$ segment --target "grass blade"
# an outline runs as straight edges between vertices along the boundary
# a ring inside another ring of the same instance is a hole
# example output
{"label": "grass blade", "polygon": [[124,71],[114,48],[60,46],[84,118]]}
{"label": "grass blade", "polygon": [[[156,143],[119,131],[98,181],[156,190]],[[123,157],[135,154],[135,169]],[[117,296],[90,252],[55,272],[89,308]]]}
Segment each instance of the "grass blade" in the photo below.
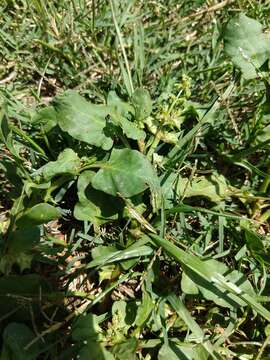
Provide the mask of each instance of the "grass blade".
{"label": "grass blade", "polygon": [[170,294],[167,298],[170,304],[180,317],[186,324],[190,330],[195,335],[196,341],[201,342],[202,342],[203,338],[204,338],[204,334],[202,330],[195,320],[193,318],[179,297],[178,297],[174,294]]}
{"label": "grass blade", "polygon": [[[223,275],[218,272],[218,268],[214,273],[207,268],[206,264],[196,256],[188,253],[182,250],[167,240],[163,239],[156,235],[150,235],[155,244],[160,247],[163,247],[165,251],[183,266],[198,275],[198,285],[204,287],[212,292],[222,298],[233,306],[233,301],[238,299],[239,303],[243,301],[253,309],[267,320],[270,321],[270,312],[259,303],[258,303],[256,299],[250,295],[243,292],[238,286],[231,282],[226,279]],[[235,295],[234,299],[230,296],[231,294]],[[222,288],[226,291],[221,291]]]}

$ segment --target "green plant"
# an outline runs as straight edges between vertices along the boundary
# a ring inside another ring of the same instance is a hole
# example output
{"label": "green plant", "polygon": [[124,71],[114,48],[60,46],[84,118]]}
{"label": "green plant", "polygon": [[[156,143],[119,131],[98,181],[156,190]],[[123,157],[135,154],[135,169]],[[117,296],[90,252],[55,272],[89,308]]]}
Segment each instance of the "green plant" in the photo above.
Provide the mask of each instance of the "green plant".
{"label": "green plant", "polygon": [[[268,102],[268,39],[257,22],[244,15],[232,19],[221,34],[225,42],[225,51],[250,82],[243,82],[240,73],[230,79],[210,103],[202,104],[199,99],[192,96],[191,78],[185,74],[177,81],[173,79],[166,80],[166,70],[161,79],[161,90],[144,87],[143,27],[134,32],[134,62],[130,63],[122,32],[123,22],[128,16],[118,2],[110,1],[110,8],[103,6],[99,20],[108,19],[107,10],[111,12],[116,35],[114,40],[119,42],[118,62],[122,80],[118,86],[84,96],[73,90],[66,91],[54,98],[48,106],[41,106],[34,112],[26,109],[22,114],[6,92],[1,114],[0,135],[4,151],[2,167],[14,191],[12,206],[1,231],[0,292],[0,318],[3,331],[1,359],[36,359],[40,357],[58,358],[131,359],[193,359],[258,358],[267,353],[269,320],[269,237],[267,233],[269,169]],[[245,96],[245,91],[257,86],[260,94],[254,115],[244,123],[234,121],[241,102],[232,113],[232,98]],[[35,1],[28,4],[35,16],[52,18],[56,6]],[[51,35],[44,20],[41,25],[44,37]],[[73,62],[69,54],[60,53],[67,63]],[[80,11],[79,6],[75,0],[73,12]],[[67,241],[59,235],[59,228],[67,237]],[[243,34],[243,50],[238,50]],[[225,72],[232,65],[226,63]]]}

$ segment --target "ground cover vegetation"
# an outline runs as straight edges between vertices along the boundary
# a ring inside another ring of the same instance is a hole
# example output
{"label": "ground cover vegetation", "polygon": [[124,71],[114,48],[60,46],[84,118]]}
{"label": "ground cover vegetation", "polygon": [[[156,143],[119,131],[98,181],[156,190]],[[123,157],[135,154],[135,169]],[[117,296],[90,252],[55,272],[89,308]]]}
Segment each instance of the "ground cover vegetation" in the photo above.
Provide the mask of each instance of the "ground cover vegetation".
{"label": "ground cover vegetation", "polygon": [[266,1],[218,1],[62,0],[2,0],[0,6],[0,100],[0,186],[1,190],[0,227],[0,360],[66,359],[120,360],[137,359],[195,359],[270,359],[270,325],[269,186],[270,180],[270,94],[269,71],[270,45],[269,26],[270,4]]}

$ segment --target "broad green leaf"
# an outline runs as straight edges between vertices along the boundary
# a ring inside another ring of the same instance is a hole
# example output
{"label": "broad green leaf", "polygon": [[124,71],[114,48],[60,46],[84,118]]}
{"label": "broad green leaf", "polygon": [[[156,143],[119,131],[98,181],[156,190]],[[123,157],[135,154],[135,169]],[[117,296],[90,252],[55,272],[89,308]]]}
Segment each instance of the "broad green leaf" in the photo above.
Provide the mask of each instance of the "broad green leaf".
{"label": "broad green leaf", "polygon": [[56,208],[49,204],[45,203],[40,203],[27,210],[17,219],[16,223],[18,227],[23,228],[31,227],[37,225],[39,225],[47,223],[52,220],[54,220],[60,217],[61,217],[61,212]]}
{"label": "broad green leaf", "polygon": [[113,144],[111,137],[106,135],[106,117],[108,114],[108,110],[107,106],[101,105],[96,105],[92,104],[86,100],[75,91],[68,91],[61,96],[55,99],[55,107],[57,114],[58,123],[61,129],[69,133],[69,135],[76,139],[101,148],[105,150],[109,150]]}
{"label": "broad green leaf", "polygon": [[139,128],[136,123],[130,120],[130,114],[134,113],[133,107],[129,104],[123,101],[118,97],[114,91],[112,91],[108,94],[107,103],[110,110],[110,114],[115,125],[120,127],[125,135],[129,138],[136,140],[144,139],[146,135],[144,131]]}
{"label": "broad green leaf", "polygon": [[148,293],[149,292],[144,291],[143,293],[141,305],[138,308],[137,314],[136,316],[135,323],[137,326],[141,326],[146,322],[150,315],[155,305],[151,297]]}
{"label": "broad green leaf", "polygon": [[151,164],[145,156],[136,150],[124,149],[113,149],[110,159],[97,173],[93,178],[92,183],[93,187],[96,189],[115,196],[119,193],[125,197],[131,197],[140,193],[147,189],[148,185],[152,189],[157,189],[159,186],[159,181],[155,172]]}
{"label": "broad green leaf", "polygon": [[145,89],[139,88],[132,94],[131,101],[134,107],[135,111],[135,116],[136,120],[140,121],[145,119],[146,118],[151,114],[152,110],[152,100],[151,100],[149,92]]}
{"label": "broad green leaf", "polygon": [[38,244],[40,239],[40,231],[39,227],[35,226],[36,227],[25,228],[16,230],[11,233],[8,239],[8,252],[14,253],[15,254],[26,251],[31,250],[34,246]]}
{"label": "broad green leaf", "polygon": [[42,127],[45,132],[46,133],[47,133],[53,129],[57,124],[57,113],[54,108],[53,106],[48,106],[38,111],[36,115],[34,116],[33,120],[33,124],[37,124]]}
{"label": "broad green leaf", "polygon": [[34,176],[40,175],[43,180],[47,182],[56,176],[63,175],[71,175],[75,176],[79,172],[80,166],[80,159],[76,153],[71,149],[67,148],[60,153],[56,161],[51,161],[46,164],[39,169],[34,173]]}
{"label": "broad green leaf", "polygon": [[185,272],[182,273],[181,284],[181,288],[184,293],[190,295],[197,295],[199,294],[199,290],[195,283],[187,276]]}
{"label": "broad green leaf", "polygon": [[112,306],[112,310],[113,324],[114,328],[121,329],[123,329],[127,334],[129,327],[130,329],[130,324],[127,324],[126,320],[127,306],[127,302],[123,300],[118,300],[120,301],[115,301]]}
{"label": "broad green leaf", "polygon": [[76,318],[72,326],[72,337],[75,341],[92,340],[97,340],[102,332],[102,330],[99,325],[98,316],[95,315],[91,313],[87,314],[80,315],[78,318]]}
{"label": "broad green leaf", "polygon": [[166,209],[172,208],[173,204],[183,197],[188,198],[198,196],[207,198],[213,202],[219,203],[220,201],[225,199],[235,194],[237,189],[229,185],[226,180],[222,175],[214,174],[208,177],[202,176],[191,179],[187,178],[179,177],[177,174],[171,173],[164,183],[162,187],[165,200],[165,205]]}
{"label": "broad green leaf", "polygon": [[111,311],[112,315],[106,334],[106,337],[111,339],[111,342],[115,344],[123,343],[128,335],[129,330],[132,325],[132,317],[134,320],[134,316],[128,312],[129,307],[127,302],[123,300],[113,302]]}
{"label": "broad green leaf", "polygon": [[8,349],[11,356],[11,360],[34,360],[38,358],[38,354],[39,350],[40,342],[35,343],[27,350],[24,349],[25,346],[37,336],[24,324],[12,322],[14,323],[9,323],[5,329],[3,333],[3,338],[4,346]]}
{"label": "broad green leaf", "polygon": [[122,116],[126,116],[129,114],[135,115],[134,114],[134,109],[132,105],[127,102],[123,101],[116,93],[115,91],[110,91],[108,94],[107,100],[107,104],[110,109],[110,111],[114,110],[117,113]]}
{"label": "broad green leaf", "polygon": [[137,127],[134,123],[124,117],[120,117],[118,114],[112,113],[111,114],[112,118],[115,119],[115,123],[116,123],[116,119],[119,121],[118,126],[120,126],[121,127],[123,132],[127,137],[131,139],[136,140],[144,139],[146,136],[145,132]]}
{"label": "broad green leaf", "polygon": [[200,196],[205,197],[214,202],[218,202],[222,200],[227,198],[235,193],[234,189],[228,185],[226,179],[221,175],[214,174],[209,177],[202,176],[193,178],[194,179],[183,178],[179,177],[176,181],[176,192],[179,197],[183,196],[187,198],[196,196]]}
{"label": "broad green leaf", "polygon": [[228,24],[225,30],[224,36],[225,50],[227,54],[231,57],[234,64],[241,69],[243,76],[247,79],[251,79],[256,77],[259,69],[270,57],[270,39],[269,35],[263,33],[263,27],[259,22],[241,13],[240,15],[232,19]]}
{"label": "broad green leaf", "polygon": [[112,348],[112,353],[114,354],[115,360],[136,360],[136,354],[135,354],[137,347],[137,339],[134,337],[132,337],[124,342],[117,344]]}
{"label": "broad green leaf", "polygon": [[87,344],[83,346],[79,351],[78,355],[80,360],[91,360],[89,359],[98,360],[115,360],[115,357],[108,351],[105,348],[102,344],[95,341],[90,340],[85,340]]}
{"label": "broad green leaf", "polygon": [[118,218],[118,214],[121,210],[121,202],[115,202],[115,198],[101,191],[94,189],[91,185],[91,181],[96,173],[92,171],[84,171],[79,177],[77,185],[79,202],[75,205],[74,212],[74,217],[79,220],[84,221],[89,221],[96,225],[100,225],[106,223],[107,221],[114,220]]}

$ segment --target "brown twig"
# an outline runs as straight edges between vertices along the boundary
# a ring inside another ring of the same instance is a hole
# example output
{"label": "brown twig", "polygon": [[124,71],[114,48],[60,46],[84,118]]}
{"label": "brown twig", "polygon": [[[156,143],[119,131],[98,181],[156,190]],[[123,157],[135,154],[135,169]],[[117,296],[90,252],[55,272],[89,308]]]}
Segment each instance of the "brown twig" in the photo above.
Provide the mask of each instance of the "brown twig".
{"label": "brown twig", "polygon": [[135,291],[137,292],[141,287],[147,275],[147,274],[152,267],[157,257],[159,257],[161,254],[162,248],[160,247],[155,253],[148,266],[146,270],[142,276],[140,282],[136,288]]}
{"label": "brown twig", "polygon": [[17,73],[15,70],[13,71],[5,78],[1,80],[0,81],[0,85],[2,85],[10,82],[16,78],[17,74]]}
{"label": "brown twig", "polygon": [[52,333],[56,331],[62,327],[66,324],[74,317],[77,315],[81,314],[84,311],[87,304],[83,303],[80,307],[66,317],[64,321],[54,324],[47,329],[45,330],[37,336],[30,342],[24,347],[24,350],[28,350],[32,345],[45,336],[50,333]]}
{"label": "brown twig", "polygon": [[229,4],[234,2],[236,0],[225,0],[221,2],[210,7],[208,7],[199,11],[193,13],[187,16],[182,18],[181,21],[186,21],[199,16],[203,15],[203,14],[217,11],[221,9]]}

